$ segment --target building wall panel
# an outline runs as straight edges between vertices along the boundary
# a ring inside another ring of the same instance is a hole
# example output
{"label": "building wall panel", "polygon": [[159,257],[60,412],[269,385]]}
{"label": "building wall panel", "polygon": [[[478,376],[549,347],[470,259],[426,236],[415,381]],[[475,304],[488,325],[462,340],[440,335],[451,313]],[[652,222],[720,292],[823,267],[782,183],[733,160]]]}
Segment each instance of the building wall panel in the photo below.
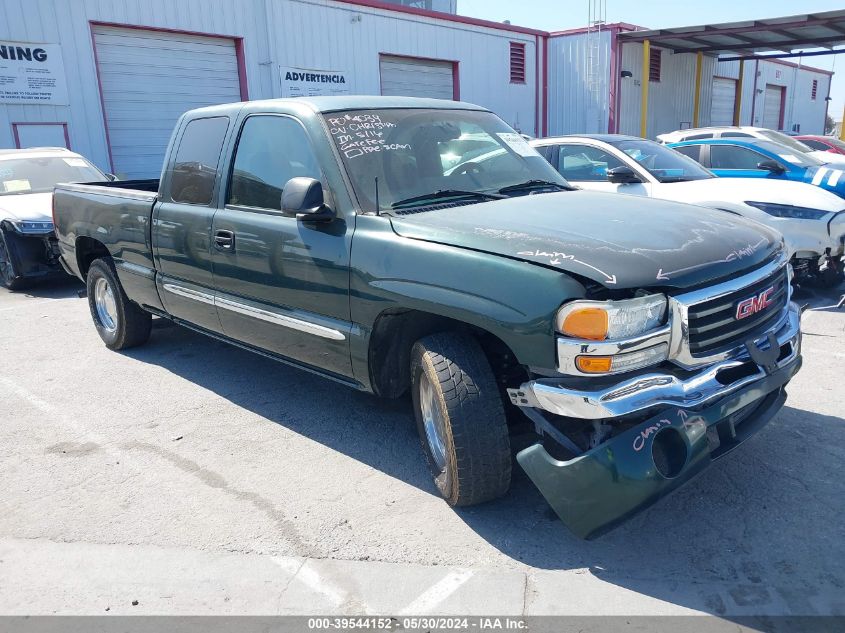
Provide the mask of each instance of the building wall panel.
{"label": "building wall panel", "polygon": [[[353,93],[380,94],[379,53],[458,61],[461,99],[488,107],[512,125],[534,135],[538,88],[536,82],[537,47],[534,35],[324,0],[106,0],[0,0],[0,38],[19,41],[56,43],[61,45],[70,101],[68,106],[0,105],[0,147],[14,147],[11,122],[68,121],[71,146],[108,171],[110,164],[91,36],[90,21],[170,29],[242,38],[250,99],[281,97],[280,65],[345,70],[351,74]],[[510,40],[526,44],[526,84],[509,84],[509,45]]]}
{"label": "building wall panel", "polygon": [[[550,38],[548,59],[550,80],[549,93],[549,135],[578,133],[606,133],[608,129],[609,112],[611,39],[611,33],[606,30],[599,33],[580,33]],[[591,54],[593,59],[592,65],[590,61]]]}
{"label": "building wall panel", "polygon": [[[766,84],[782,86],[786,88],[783,128],[791,132],[796,125],[802,134],[823,134],[826,106],[831,77],[826,73],[816,71],[811,68],[789,65],[772,60],[750,60],[745,62],[744,79],[742,88],[741,125],[762,126]],[[739,78],[739,61],[730,61],[717,63],[717,74],[726,77]],[[815,101],[811,97],[813,79],[818,82]]]}
{"label": "building wall panel", "polygon": [[[693,125],[696,54],[674,54],[668,49],[661,49],[661,81],[651,82],[649,88],[647,137],[652,139],[657,135]],[[620,111],[620,133],[640,135],[642,64],[643,46],[639,43],[627,43],[623,45],[621,70],[631,71],[632,76],[621,80]],[[712,80],[716,63],[714,58],[705,56],[702,61],[702,72],[699,125],[704,126],[709,124],[712,90]]]}

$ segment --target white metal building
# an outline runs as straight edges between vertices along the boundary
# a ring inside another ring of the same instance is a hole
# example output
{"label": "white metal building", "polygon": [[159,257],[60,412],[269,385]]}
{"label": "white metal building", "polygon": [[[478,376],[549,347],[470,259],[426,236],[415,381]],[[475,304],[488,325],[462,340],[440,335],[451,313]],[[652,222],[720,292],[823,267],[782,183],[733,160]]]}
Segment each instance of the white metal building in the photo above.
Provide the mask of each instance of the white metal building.
{"label": "white metal building", "polygon": [[[702,35],[685,33],[706,27],[651,31],[630,24],[616,23],[551,33],[548,40],[548,65],[550,76],[548,107],[548,134],[613,132],[641,135],[644,126],[648,137],[683,128],[713,125],[752,125],[809,134],[823,134],[832,72],[781,59],[746,59],[741,82],[739,61],[718,61],[718,48],[730,51],[732,45],[745,52],[742,41],[725,34],[718,45],[708,46]],[[644,77],[643,40],[650,36],[659,39],[650,43],[647,67],[648,97],[646,118],[642,119],[642,92]],[[695,48],[702,50],[698,113],[696,122],[696,76],[697,56]],[[809,23],[809,28],[825,28],[820,16],[816,25],[814,16],[797,16]],[[771,27],[785,32],[793,23],[782,17],[780,27]],[[845,32],[838,32],[835,24],[832,34],[845,40]],[[753,23],[758,32],[765,32],[765,24]],[[686,37],[693,45],[681,47]],[[799,27],[791,27],[798,40]],[[764,43],[751,51],[766,48]]]}
{"label": "white metal building", "polygon": [[[607,24],[597,19],[589,28],[551,33],[455,15],[457,0],[0,0],[0,147],[66,146],[85,155],[104,169],[129,178],[157,176],[173,124],[182,112],[195,107],[238,100],[318,94],[375,94],[424,96],[465,100],[490,108],[516,129],[532,135],[615,131],[650,136],[684,127],[732,121],[810,133],[822,133],[831,73],[787,62],[760,59],[744,63],[743,81],[739,82],[739,62],[717,62],[715,45],[707,45],[711,26],[649,31],[630,24]],[[778,30],[816,42],[834,14],[843,20],[837,35],[845,42],[845,11],[777,20]],[[704,28],[705,34],[695,36],[706,53],[694,53],[682,34]],[[644,36],[653,37],[647,65],[643,59]],[[644,82],[650,97],[643,120]]]}
{"label": "white metal building", "polygon": [[513,126],[531,135],[541,132],[540,59],[545,32],[435,12],[426,7],[454,11],[454,0],[389,3],[373,0],[111,0],[0,0],[0,147],[66,145],[90,158],[103,169],[128,177],[156,177],[176,117],[187,109],[216,103],[307,94],[408,94],[470,101],[492,109]]}

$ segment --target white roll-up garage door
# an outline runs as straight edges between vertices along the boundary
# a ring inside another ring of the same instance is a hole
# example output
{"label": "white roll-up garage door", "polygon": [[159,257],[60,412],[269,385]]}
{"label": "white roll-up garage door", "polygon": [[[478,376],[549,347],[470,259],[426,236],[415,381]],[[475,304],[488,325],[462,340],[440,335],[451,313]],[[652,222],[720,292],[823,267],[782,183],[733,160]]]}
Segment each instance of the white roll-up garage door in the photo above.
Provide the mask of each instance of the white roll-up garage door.
{"label": "white roll-up garage door", "polygon": [[783,86],[767,84],[766,86],[764,100],[764,110],[762,127],[777,130],[780,128],[780,114],[782,109],[783,91]]}
{"label": "white roll-up garage door", "polygon": [[232,39],[113,27],[95,26],[94,35],[97,64],[114,171],[125,178],[158,177],[169,138],[178,117],[187,110],[208,105],[240,101],[241,97],[236,50]]}
{"label": "white roll-up garage door", "polygon": [[426,97],[452,100],[454,95],[454,70],[452,62],[388,56],[384,55],[380,59],[381,95]]}
{"label": "white roll-up garage door", "polygon": [[715,126],[729,126],[733,125],[733,114],[735,102],[736,86],[736,80],[728,78],[713,77],[710,125]]}

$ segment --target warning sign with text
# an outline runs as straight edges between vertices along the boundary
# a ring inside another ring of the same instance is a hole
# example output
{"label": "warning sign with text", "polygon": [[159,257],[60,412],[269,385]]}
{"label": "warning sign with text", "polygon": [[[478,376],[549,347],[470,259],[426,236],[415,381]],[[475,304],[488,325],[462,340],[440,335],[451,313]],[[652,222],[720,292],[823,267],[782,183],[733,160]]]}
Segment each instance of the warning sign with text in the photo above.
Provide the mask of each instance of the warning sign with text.
{"label": "warning sign with text", "polygon": [[0,104],[24,104],[65,105],[69,103],[60,45],[54,44],[32,43],[0,40]]}

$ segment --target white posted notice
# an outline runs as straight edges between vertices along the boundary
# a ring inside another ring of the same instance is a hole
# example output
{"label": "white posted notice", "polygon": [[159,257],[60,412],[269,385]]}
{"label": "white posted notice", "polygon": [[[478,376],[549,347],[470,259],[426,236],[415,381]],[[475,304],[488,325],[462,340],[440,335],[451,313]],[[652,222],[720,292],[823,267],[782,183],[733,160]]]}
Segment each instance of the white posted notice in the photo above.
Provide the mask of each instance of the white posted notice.
{"label": "white posted notice", "polygon": [[65,105],[69,104],[66,81],[60,45],[56,44],[34,43],[0,40],[0,104],[28,104]]}
{"label": "white posted notice", "polygon": [[280,66],[281,84],[281,93],[283,97],[301,97],[346,95],[351,93],[349,73],[344,71]]}

